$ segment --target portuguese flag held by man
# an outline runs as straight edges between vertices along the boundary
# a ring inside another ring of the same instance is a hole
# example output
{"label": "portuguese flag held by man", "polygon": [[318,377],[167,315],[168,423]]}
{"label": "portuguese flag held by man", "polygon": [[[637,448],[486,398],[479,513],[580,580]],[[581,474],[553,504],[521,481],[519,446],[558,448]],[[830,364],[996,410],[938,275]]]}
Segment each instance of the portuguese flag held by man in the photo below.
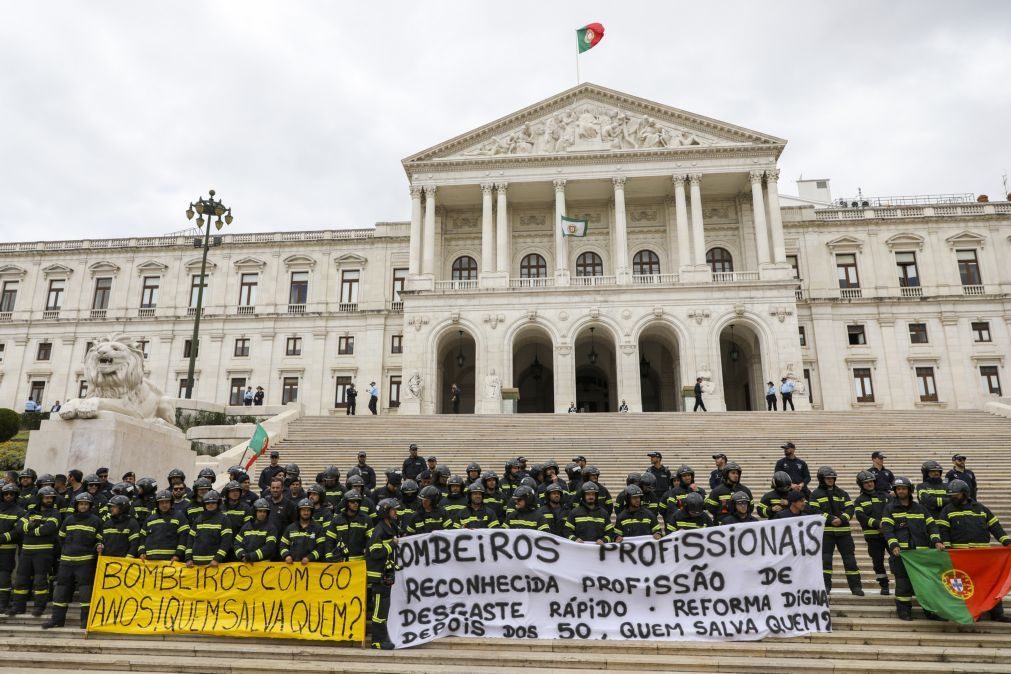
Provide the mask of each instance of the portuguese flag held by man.
{"label": "portuguese flag held by man", "polygon": [[901,551],[901,558],[912,583],[917,600],[924,609],[956,623],[971,624],[982,614],[994,607],[1011,589],[1011,547],[989,547],[982,548],[937,550],[933,549],[914,549]]}
{"label": "portuguese flag held by man", "polygon": [[244,467],[246,471],[251,467],[258,457],[266,451],[269,445],[269,436],[263,427],[258,422],[246,450],[252,450],[252,455]]}
{"label": "portuguese flag held by man", "polygon": [[600,42],[604,35],[604,28],[602,24],[598,23],[591,23],[577,30],[578,50],[580,54],[596,46]]}

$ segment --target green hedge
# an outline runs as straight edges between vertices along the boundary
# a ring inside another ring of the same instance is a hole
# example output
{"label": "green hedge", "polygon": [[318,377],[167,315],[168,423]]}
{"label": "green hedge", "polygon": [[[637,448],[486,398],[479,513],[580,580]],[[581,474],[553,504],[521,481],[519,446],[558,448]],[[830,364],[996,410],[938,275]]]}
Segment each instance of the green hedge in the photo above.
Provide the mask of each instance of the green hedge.
{"label": "green hedge", "polygon": [[21,429],[26,430],[39,430],[42,420],[47,420],[51,417],[49,412],[25,412],[20,415],[20,421]]}
{"label": "green hedge", "polygon": [[20,428],[20,419],[18,413],[11,409],[5,408],[0,408],[0,442],[4,442],[14,437],[18,432]]}

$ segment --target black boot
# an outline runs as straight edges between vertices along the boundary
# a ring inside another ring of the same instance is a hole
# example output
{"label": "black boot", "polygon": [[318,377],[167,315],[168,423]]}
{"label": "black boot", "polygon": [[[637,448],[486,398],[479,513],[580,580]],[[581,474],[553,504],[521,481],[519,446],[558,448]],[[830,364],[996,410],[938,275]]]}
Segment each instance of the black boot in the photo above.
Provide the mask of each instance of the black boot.
{"label": "black boot", "polygon": [[47,602],[45,601],[36,601],[32,610],[31,615],[34,617],[41,617],[44,613],[46,608]]}
{"label": "black boot", "polygon": [[826,593],[831,593],[832,585],[832,576],[829,574],[824,574],[824,579],[825,589]]}
{"label": "black boot", "polygon": [[381,624],[373,622],[371,627],[372,635],[372,639],[371,648],[375,649],[388,650],[394,649],[394,645],[388,640],[388,634],[385,622]]}
{"label": "black boot", "polygon": [[23,598],[16,597],[11,603],[11,605],[7,612],[7,616],[14,616],[22,614],[26,611],[27,600]]}
{"label": "black boot", "polygon": [[864,596],[861,580],[859,575],[848,575],[847,580],[851,593],[855,596]]}
{"label": "black boot", "polygon": [[82,606],[80,609],[80,623],[79,627],[82,629],[87,629],[90,608],[87,606]]}
{"label": "black boot", "polygon": [[879,593],[883,596],[889,596],[890,594],[889,581],[886,576],[886,578],[878,580],[881,589]]}
{"label": "black boot", "polygon": [[43,623],[42,629],[48,629],[65,626],[65,622],[67,611],[67,607],[54,605],[53,607],[51,616],[47,622]]}

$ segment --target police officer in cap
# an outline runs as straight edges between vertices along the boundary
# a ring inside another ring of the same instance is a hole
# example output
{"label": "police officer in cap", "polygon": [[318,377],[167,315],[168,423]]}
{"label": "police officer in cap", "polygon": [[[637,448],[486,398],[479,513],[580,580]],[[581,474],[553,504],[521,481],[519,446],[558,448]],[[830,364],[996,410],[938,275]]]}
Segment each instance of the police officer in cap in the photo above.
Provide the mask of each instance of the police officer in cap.
{"label": "police officer in cap", "polygon": [[672,480],[672,475],[670,469],[663,465],[661,452],[657,451],[651,451],[646,455],[650,458],[651,466],[644,472],[652,474],[656,480],[654,488],[657,494],[665,494],[671,486]]}
{"label": "police officer in cap", "polygon": [[967,457],[961,453],[955,453],[952,457],[953,468],[946,473],[945,478],[947,482],[957,479],[964,481],[969,485],[971,498],[975,499],[977,495],[977,480],[973,471],[966,468],[965,463]]}
{"label": "police officer in cap", "polygon": [[427,468],[425,459],[419,456],[418,445],[412,442],[409,447],[409,456],[403,461],[401,473],[402,472],[403,479],[409,479],[416,480],[418,475]]}

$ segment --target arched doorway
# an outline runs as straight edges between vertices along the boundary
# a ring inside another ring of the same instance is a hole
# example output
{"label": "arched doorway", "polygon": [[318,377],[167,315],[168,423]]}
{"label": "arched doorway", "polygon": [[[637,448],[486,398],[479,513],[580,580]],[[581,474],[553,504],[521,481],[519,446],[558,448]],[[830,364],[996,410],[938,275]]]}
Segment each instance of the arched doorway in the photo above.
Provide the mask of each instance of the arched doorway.
{"label": "arched doorway", "polygon": [[576,406],[579,410],[585,412],[615,412],[620,402],[617,398],[617,382],[616,353],[613,337],[610,331],[600,325],[584,327],[575,341]]}
{"label": "arched doorway", "polygon": [[641,400],[643,412],[676,411],[680,408],[681,393],[680,368],[677,337],[667,325],[655,324],[648,327],[641,333],[638,345]]}
{"label": "arched doorway", "polygon": [[554,411],[554,397],[553,346],[550,335],[543,329],[538,327],[528,327],[520,331],[513,340],[513,377],[512,385],[519,390],[519,400],[517,404],[517,413],[550,413]]}
{"label": "arched doorway", "polygon": [[762,366],[760,340],[755,330],[745,323],[732,323],[723,329],[720,336],[720,348],[724,396],[727,410],[734,411],[761,409],[764,404],[765,379]]}
{"label": "arched doorway", "polygon": [[459,413],[473,414],[475,409],[476,344],[474,338],[464,329],[446,331],[440,341],[438,355],[438,394],[437,413],[452,414],[451,388],[454,383],[461,389]]}

